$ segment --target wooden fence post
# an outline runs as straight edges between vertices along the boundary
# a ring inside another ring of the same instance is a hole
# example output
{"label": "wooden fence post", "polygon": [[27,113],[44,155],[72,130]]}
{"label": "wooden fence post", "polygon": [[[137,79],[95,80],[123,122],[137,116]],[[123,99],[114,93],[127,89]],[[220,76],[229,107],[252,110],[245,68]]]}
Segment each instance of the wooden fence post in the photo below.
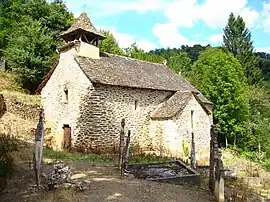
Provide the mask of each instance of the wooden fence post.
{"label": "wooden fence post", "polygon": [[195,145],[194,136],[194,132],[192,132],[192,136],[191,151],[191,155],[190,159],[191,163],[191,167],[192,169],[196,169],[196,164],[195,149]]}
{"label": "wooden fence post", "polygon": [[35,174],[36,176],[36,182],[37,186],[40,186],[40,180],[41,168],[43,157],[43,150],[44,136],[43,113],[43,109],[40,110],[39,121],[37,125],[37,128],[35,136],[35,149],[33,157]]}
{"label": "wooden fence post", "polygon": [[222,155],[218,145],[218,132],[215,126],[213,124],[211,127],[211,131],[210,150],[210,160],[209,179],[209,187],[210,189],[214,194],[218,202],[222,202],[225,200],[224,197],[224,170],[223,163],[221,159]]}
{"label": "wooden fence post", "polygon": [[121,122],[120,136],[119,141],[119,155],[118,164],[118,168],[121,169],[122,165],[122,156],[124,145],[124,131],[125,123],[125,119],[122,119]]}
{"label": "wooden fence post", "polygon": [[131,132],[132,131],[128,130],[128,135],[126,141],[126,148],[125,146],[126,149],[125,156],[124,169],[126,170],[128,165],[129,159],[130,144],[130,138]]}

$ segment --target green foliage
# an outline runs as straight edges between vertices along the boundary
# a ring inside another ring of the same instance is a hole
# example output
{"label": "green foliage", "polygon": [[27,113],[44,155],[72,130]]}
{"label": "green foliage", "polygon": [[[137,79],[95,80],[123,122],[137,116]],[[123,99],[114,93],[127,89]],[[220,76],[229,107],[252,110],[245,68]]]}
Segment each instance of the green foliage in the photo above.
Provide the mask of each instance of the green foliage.
{"label": "green foliage", "polygon": [[102,30],[101,29],[101,33],[107,38],[101,41],[100,42],[99,47],[102,52],[105,52],[118,55],[125,55],[124,51],[119,47],[118,43],[114,37],[113,34],[108,31]]}
{"label": "green foliage", "polygon": [[135,155],[131,157],[129,163],[132,164],[146,163],[161,162],[176,160],[174,159],[169,157],[165,157],[153,155]]}
{"label": "green foliage", "polygon": [[133,43],[131,46],[131,47],[125,49],[125,51],[128,57],[129,57],[145,61],[147,61],[155,63],[163,63],[165,59],[164,58],[160,56],[154,55],[147,53],[142,49],[139,48],[136,43]]}
{"label": "green foliage", "polygon": [[258,84],[261,80],[261,72],[259,68],[258,67],[259,59],[255,56],[254,51],[253,43],[251,40],[251,35],[250,31],[246,27],[245,23],[242,17],[240,16],[239,15],[236,19],[233,13],[231,13],[229,17],[228,23],[225,28],[224,30],[224,34],[223,38],[224,44],[222,45],[228,49],[239,61],[242,65],[244,69],[248,84]]}
{"label": "green foliage", "polygon": [[56,59],[56,47],[60,45],[61,41],[58,37],[59,33],[67,29],[71,24],[74,18],[72,14],[68,12],[64,3],[60,0],[56,0],[50,3],[44,0],[29,0],[26,4],[24,0],[11,0],[6,3],[1,4],[0,22],[1,26],[0,35],[0,42],[1,48],[0,57],[3,56],[6,60],[9,68],[15,71],[19,80],[25,88],[32,92],[37,88],[37,86],[48,72],[52,66],[53,61]]}
{"label": "green foliage", "polygon": [[0,191],[4,189],[6,185],[6,181],[9,176],[10,178],[14,169],[14,166],[12,157],[10,155],[11,152],[18,151],[18,142],[15,138],[8,135],[2,134],[0,134]]}
{"label": "green foliage", "polygon": [[270,157],[270,118],[269,120],[270,114],[270,110],[269,97],[263,88],[253,87],[255,86],[250,86],[249,89],[249,100],[251,115],[248,126],[248,129],[246,139],[243,143],[242,147],[247,149],[249,151],[261,153],[265,153],[266,157]]}
{"label": "green foliage", "polygon": [[9,35],[9,43],[8,47],[4,50],[4,56],[12,70],[16,73],[20,82],[23,86],[25,88],[32,92],[34,91],[51,67],[56,55],[55,48],[55,44],[52,35],[46,34],[47,29],[43,28],[40,22],[36,21],[31,21],[27,22],[18,23],[18,27],[22,28],[15,31]]}
{"label": "green foliage", "polygon": [[171,49],[171,48],[164,49],[164,48],[153,50],[152,49],[149,53],[153,55],[156,55],[161,56],[168,60],[169,60],[169,58],[180,53],[185,52],[187,53],[189,58],[191,59],[192,63],[196,61],[198,58],[201,52],[205,50],[206,48],[210,47],[210,45],[204,46],[202,46],[198,44],[193,46],[182,45],[181,48],[175,48]]}
{"label": "green foliage", "polygon": [[89,154],[73,153],[62,151],[55,151],[51,149],[47,148],[44,148],[44,156],[47,158],[55,159],[60,160],[76,161],[80,161],[85,160],[85,161],[94,162],[109,163],[113,161],[113,159],[112,158],[108,156],[104,156],[95,154]]}
{"label": "green foliage", "polygon": [[185,76],[187,76],[191,69],[191,60],[186,52],[180,52],[176,54],[171,56],[168,61],[168,66],[172,69],[177,73],[179,73]]}
{"label": "green foliage", "polygon": [[185,157],[189,157],[189,143],[185,140],[182,141],[182,146],[184,154]]}
{"label": "green foliage", "polygon": [[214,121],[220,131],[225,134],[228,141],[231,144],[241,141],[243,134],[245,130],[249,115],[249,108],[247,96],[245,95],[246,86],[243,80],[244,73],[241,64],[229,53],[217,48],[209,48],[201,54],[197,62],[192,67],[191,77],[193,82],[203,93],[207,97],[214,103]]}

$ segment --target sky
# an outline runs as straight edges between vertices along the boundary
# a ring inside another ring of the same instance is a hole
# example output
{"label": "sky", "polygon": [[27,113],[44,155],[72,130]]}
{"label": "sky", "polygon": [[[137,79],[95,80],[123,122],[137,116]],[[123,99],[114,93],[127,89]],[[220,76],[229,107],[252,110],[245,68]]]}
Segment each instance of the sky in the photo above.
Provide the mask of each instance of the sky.
{"label": "sky", "polygon": [[87,13],[96,28],[105,29],[111,31],[122,48],[128,47],[135,41],[138,46],[146,51],[157,48],[177,48],[183,45],[187,45],[191,46],[195,44],[218,46],[222,44],[223,33],[223,29],[227,23],[229,15],[232,11],[236,15],[242,16],[251,32],[256,51],[270,52],[270,0],[65,0],[67,7],[77,18],[83,10]]}

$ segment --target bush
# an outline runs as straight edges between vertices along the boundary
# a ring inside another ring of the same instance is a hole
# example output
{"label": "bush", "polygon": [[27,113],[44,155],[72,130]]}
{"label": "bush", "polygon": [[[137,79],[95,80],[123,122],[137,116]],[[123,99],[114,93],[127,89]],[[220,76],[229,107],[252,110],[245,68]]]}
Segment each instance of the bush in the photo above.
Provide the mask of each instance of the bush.
{"label": "bush", "polygon": [[18,151],[18,143],[16,138],[9,136],[11,135],[0,134],[0,191],[1,191],[6,187],[7,179],[11,177],[15,167],[14,164],[13,158],[11,156],[11,152],[16,151]]}

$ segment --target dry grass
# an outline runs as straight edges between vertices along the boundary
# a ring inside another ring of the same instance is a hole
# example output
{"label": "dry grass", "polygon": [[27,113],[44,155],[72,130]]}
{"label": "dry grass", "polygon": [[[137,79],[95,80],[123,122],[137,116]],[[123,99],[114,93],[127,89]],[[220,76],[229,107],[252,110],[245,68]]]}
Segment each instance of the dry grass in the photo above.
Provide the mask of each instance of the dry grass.
{"label": "dry grass", "polygon": [[13,91],[24,92],[24,91],[21,87],[16,81],[14,74],[7,72],[0,71],[0,91],[6,90],[9,91]]}
{"label": "dry grass", "polygon": [[34,95],[29,95],[29,93],[24,89],[21,86],[16,80],[15,75],[11,72],[4,72],[0,71],[0,93],[1,93],[5,95],[12,96],[17,98],[23,102],[29,103],[32,104],[36,104],[40,105],[40,96]]}
{"label": "dry grass", "polygon": [[10,96],[17,99],[22,102],[27,104],[38,105],[40,106],[41,104],[41,99],[39,95],[33,95],[27,94],[23,92],[15,91],[4,90],[0,91],[0,93],[4,95],[5,96]]}
{"label": "dry grass", "polygon": [[64,202],[75,202],[79,201],[79,196],[78,198],[79,193],[75,192],[74,190],[66,189],[59,189],[54,192],[46,192],[46,197],[43,197],[39,200],[42,202],[49,202],[53,201]]}
{"label": "dry grass", "polygon": [[249,185],[248,189],[252,189],[258,191],[269,191],[270,193],[270,172],[268,172],[262,168],[262,166],[243,157],[238,155],[237,153],[233,151],[228,149],[224,149],[222,152],[222,159],[225,167],[227,167],[231,169],[234,168],[239,180],[238,181],[237,183],[240,184],[236,187],[243,186],[246,190],[246,185],[243,184],[243,179],[246,178],[259,178],[261,186],[259,186]]}
{"label": "dry grass", "polygon": [[33,133],[31,133],[31,130],[35,128],[36,128],[37,123],[36,123],[33,121],[25,120],[14,115],[14,114],[8,112],[4,114],[0,121],[0,132],[14,136],[19,139],[26,142],[32,143],[32,142],[34,139]]}

